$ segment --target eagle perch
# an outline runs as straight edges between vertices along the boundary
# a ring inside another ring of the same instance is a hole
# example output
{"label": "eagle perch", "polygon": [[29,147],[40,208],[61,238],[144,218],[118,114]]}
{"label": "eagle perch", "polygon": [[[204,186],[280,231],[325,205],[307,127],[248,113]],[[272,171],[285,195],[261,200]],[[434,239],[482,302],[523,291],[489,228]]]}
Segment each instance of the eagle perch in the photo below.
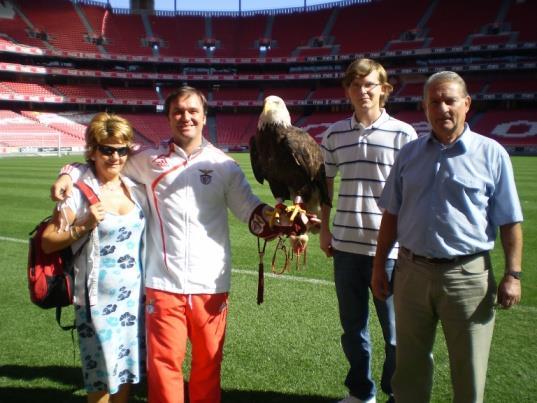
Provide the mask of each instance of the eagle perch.
{"label": "eagle perch", "polygon": [[289,112],[283,100],[279,97],[271,95],[265,98],[262,111],[259,117],[256,135],[250,138],[250,154],[251,164],[255,178],[259,183],[263,184],[265,180],[269,183],[270,189],[278,204],[282,204],[286,200],[292,200],[296,208],[303,207],[307,213],[320,216],[320,204],[332,205],[326,183],[326,178],[323,157],[319,146],[307,132],[297,127],[292,126]]}

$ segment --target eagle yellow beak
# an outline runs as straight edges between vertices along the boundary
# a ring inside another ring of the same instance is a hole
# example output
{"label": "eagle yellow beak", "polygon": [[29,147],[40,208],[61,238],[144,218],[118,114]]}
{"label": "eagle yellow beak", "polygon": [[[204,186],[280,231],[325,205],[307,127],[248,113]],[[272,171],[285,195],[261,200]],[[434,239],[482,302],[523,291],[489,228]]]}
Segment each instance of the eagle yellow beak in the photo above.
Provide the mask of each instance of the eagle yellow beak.
{"label": "eagle yellow beak", "polygon": [[272,103],[270,102],[264,102],[262,113],[266,115],[268,112],[272,110]]}

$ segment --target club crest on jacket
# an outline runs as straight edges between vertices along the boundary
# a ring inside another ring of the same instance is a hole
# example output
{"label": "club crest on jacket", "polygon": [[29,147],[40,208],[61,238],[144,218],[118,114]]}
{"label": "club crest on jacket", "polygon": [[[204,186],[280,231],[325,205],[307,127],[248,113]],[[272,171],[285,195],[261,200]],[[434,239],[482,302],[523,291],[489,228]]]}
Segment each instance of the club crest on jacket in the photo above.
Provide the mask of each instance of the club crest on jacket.
{"label": "club crest on jacket", "polygon": [[200,173],[201,171],[200,179],[201,183],[205,185],[207,185],[211,182],[212,178],[212,176],[210,175],[213,171],[214,170],[206,169],[199,169]]}

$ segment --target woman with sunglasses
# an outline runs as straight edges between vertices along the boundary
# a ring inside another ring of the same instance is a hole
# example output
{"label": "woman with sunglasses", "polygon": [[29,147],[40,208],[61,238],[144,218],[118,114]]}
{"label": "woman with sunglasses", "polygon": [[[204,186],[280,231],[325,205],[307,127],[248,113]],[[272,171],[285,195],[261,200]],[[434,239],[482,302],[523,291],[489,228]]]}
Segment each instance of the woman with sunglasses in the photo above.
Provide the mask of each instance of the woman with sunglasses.
{"label": "woman with sunglasses", "polygon": [[139,383],[145,371],[145,335],[143,303],[143,252],[146,202],[145,191],[127,178],[122,176],[121,172],[127,160],[134,137],[130,124],[119,116],[100,112],[91,121],[86,132],[86,158],[89,168],[80,180],[92,188],[99,199],[98,203],[91,205],[76,187],[71,197],[58,204],[52,219],[43,236],[43,249],[49,252],[71,245],[75,256],[75,282],[74,304],[85,388],[88,394],[88,402],[127,402],[131,384]]}

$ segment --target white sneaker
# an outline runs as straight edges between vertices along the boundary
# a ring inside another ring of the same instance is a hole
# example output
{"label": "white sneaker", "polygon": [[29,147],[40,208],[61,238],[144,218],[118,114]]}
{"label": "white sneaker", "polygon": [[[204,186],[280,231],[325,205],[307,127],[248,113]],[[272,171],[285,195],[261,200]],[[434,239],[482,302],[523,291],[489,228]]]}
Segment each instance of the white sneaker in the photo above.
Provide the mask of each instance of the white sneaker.
{"label": "white sneaker", "polygon": [[374,396],[371,398],[367,400],[362,400],[355,397],[351,395],[348,395],[347,397],[339,401],[338,403],[376,403],[376,397]]}

